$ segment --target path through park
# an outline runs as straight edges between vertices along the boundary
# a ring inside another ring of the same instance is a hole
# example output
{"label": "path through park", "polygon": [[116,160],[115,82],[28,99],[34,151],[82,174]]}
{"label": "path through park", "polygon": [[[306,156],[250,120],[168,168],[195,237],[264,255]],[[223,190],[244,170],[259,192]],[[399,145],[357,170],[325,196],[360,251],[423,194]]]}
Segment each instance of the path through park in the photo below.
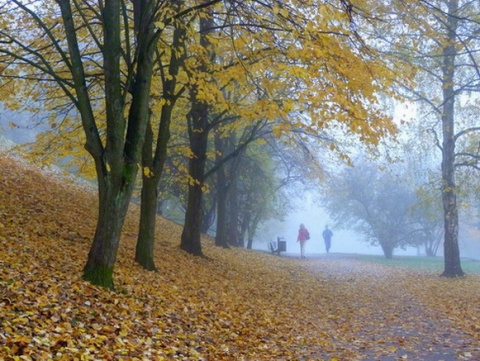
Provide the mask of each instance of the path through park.
{"label": "path through park", "polygon": [[[450,280],[440,279],[438,275],[420,276],[414,272],[382,265],[358,261],[353,258],[339,255],[325,255],[320,258],[309,261],[307,266],[319,274],[319,282],[330,282],[335,290],[330,311],[322,316],[327,318],[331,315],[343,315],[335,320],[348,342],[340,346],[360,354],[360,360],[390,361],[399,360],[435,361],[464,360],[480,360],[480,345],[465,326],[444,310],[452,305],[441,305],[442,298],[435,298],[439,291],[444,296],[452,295],[453,307],[469,307],[461,299],[461,295],[451,294],[447,285],[456,285],[462,280]],[[426,283],[424,277],[437,283],[433,287],[430,282]],[[361,330],[355,325],[364,325]],[[444,293],[439,287],[445,287]]]}

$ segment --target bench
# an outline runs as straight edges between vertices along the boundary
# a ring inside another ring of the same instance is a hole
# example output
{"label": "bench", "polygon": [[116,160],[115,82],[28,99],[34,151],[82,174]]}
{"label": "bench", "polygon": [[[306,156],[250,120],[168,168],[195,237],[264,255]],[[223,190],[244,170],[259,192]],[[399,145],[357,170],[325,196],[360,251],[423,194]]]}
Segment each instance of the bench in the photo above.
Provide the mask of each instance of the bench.
{"label": "bench", "polygon": [[278,237],[276,242],[273,242],[273,241],[269,243],[269,248],[272,254],[275,254],[280,255],[281,252],[286,252],[286,242],[283,237]]}

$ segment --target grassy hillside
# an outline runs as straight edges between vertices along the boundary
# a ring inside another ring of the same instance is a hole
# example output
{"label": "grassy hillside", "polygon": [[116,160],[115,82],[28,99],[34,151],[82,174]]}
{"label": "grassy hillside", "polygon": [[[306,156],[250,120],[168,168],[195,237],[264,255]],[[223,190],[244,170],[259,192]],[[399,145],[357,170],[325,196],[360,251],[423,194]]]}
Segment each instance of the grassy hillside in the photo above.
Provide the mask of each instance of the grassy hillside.
{"label": "grassy hillside", "polygon": [[[354,360],[411,358],[421,352],[470,357],[479,343],[478,326],[480,278],[471,276],[460,281],[444,280],[429,272],[420,273],[352,260],[325,259],[319,260],[290,259],[239,249],[226,250],[214,247],[211,238],[203,241],[206,258],[194,257],[179,250],[181,227],[159,217],[155,259],[159,272],[146,272],[133,262],[138,211],[133,206],[126,225],[115,270],[115,292],[95,287],[81,280],[81,272],[86,259],[95,226],[96,194],[54,174],[48,174],[15,160],[0,156],[0,300],[0,360]],[[429,350],[423,346],[430,340],[434,346]],[[450,336],[445,338],[446,326]]]}

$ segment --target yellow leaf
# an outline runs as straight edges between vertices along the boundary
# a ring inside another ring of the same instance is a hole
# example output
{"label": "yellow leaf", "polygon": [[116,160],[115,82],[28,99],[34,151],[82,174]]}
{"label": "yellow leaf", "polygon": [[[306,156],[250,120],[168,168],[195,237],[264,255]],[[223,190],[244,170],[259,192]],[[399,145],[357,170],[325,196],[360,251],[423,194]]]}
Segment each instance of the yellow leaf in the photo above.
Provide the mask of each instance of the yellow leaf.
{"label": "yellow leaf", "polygon": [[145,177],[150,178],[152,178],[154,176],[154,172],[152,171],[150,167],[144,167],[143,169],[143,173]]}

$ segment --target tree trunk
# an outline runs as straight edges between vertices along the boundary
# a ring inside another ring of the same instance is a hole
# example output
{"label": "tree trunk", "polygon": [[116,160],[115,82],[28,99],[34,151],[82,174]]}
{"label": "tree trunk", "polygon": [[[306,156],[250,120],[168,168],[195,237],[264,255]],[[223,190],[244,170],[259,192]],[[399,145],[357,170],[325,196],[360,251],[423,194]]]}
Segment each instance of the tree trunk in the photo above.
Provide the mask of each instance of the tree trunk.
{"label": "tree trunk", "polygon": [[385,257],[388,259],[393,259],[393,255],[394,247],[388,242],[380,242],[381,247]]}
{"label": "tree trunk", "polygon": [[[135,11],[143,18],[135,20],[138,27],[137,37],[139,54],[131,91],[132,99],[128,115],[128,123],[125,122],[123,94],[120,65],[121,46],[120,15],[120,1],[112,1],[105,4],[104,19],[105,38],[104,43],[106,123],[107,127],[105,148],[99,145],[89,150],[95,160],[99,187],[99,215],[95,235],[83,275],[84,279],[100,286],[113,288],[113,271],[120,240],[121,233],[134,187],[147,125],[153,64],[153,53],[156,48],[153,22],[148,20],[152,20],[153,2],[134,2]],[[75,82],[77,94],[81,94],[84,87],[84,81],[78,73]],[[71,52],[78,52],[78,45],[75,39],[71,38],[69,41]],[[88,140],[96,125],[84,125]],[[68,12],[70,10],[66,7],[62,9],[67,22],[71,20]],[[81,108],[84,123],[91,116]]]}
{"label": "tree trunk", "polygon": [[216,194],[210,194],[211,199],[210,200],[211,204],[206,205],[206,202],[202,202],[202,218],[201,233],[205,234],[209,233],[208,232],[215,222],[216,214]]}
{"label": "tree trunk", "polygon": [[152,177],[149,178],[144,175],[141,193],[141,210],[139,226],[139,232],[137,240],[135,257],[135,261],[139,263],[144,269],[152,271],[156,270],[154,259],[155,227],[156,223],[157,195],[157,182],[156,178]]}
{"label": "tree trunk", "polygon": [[[210,106],[202,100],[198,100],[197,96],[199,84],[193,84],[190,90],[191,109],[187,117],[190,148],[192,154],[189,161],[189,182],[187,207],[181,241],[180,248],[194,255],[203,256],[201,242],[201,229],[202,219],[201,204],[205,179],[205,170],[206,154],[208,141]],[[211,62],[216,55],[212,52],[212,48],[207,36],[213,27],[214,23],[213,18],[206,18],[202,17],[200,20],[200,43],[206,50]],[[199,66],[198,71],[207,74],[208,72],[208,64],[204,63]]]}
{"label": "tree trunk", "polygon": [[228,238],[228,243],[236,247],[240,246],[239,237],[239,206],[238,181],[238,177],[232,177],[231,182],[229,195],[228,212],[227,228]]}
{"label": "tree trunk", "polygon": [[206,158],[206,153],[208,141],[208,105],[195,101],[195,95],[193,99],[192,109],[189,115],[189,131],[190,145],[192,156],[189,161],[189,174],[190,180],[188,190],[188,198],[183,231],[181,238],[181,249],[195,255],[203,256],[201,244],[201,211],[204,180],[204,174]]}
{"label": "tree trunk", "polygon": [[458,0],[453,0],[448,3],[449,8],[448,27],[448,37],[449,45],[444,48],[443,53],[443,109],[441,117],[442,121],[443,142],[442,145],[442,197],[444,213],[444,255],[445,267],[442,276],[451,278],[465,275],[461,267],[458,240],[458,211],[456,195],[455,172],[454,166],[455,160],[454,106],[455,102],[455,93],[454,84],[456,51],[455,47],[456,33],[458,20],[456,14],[458,7]]}
{"label": "tree trunk", "polygon": [[[218,168],[216,172],[217,212],[216,232],[215,239],[215,245],[221,247],[228,248],[227,235],[227,212],[228,186],[225,171],[225,163]],[[217,161],[218,164],[220,158],[225,154],[225,141],[218,132],[215,135],[215,146]]]}
{"label": "tree trunk", "polygon": [[157,209],[157,186],[159,177],[156,177],[152,169],[153,165],[152,149],[153,139],[153,134],[150,122],[149,122],[146,133],[145,141],[142,154],[142,164],[143,168],[142,177],[141,206],[139,226],[139,230],[136,247],[135,260],[147,270],[156,270],[153,254],[154,254],[155,229]]}
{"label": "tree trunk", "polygon": [[252,249],[253,245],[253,236],[254,238],[259,223],[262,218],[261,213],[257,213],[254,217],[249,217],[250,219],[248,223],[247,235],[248,239],[247,245],[247,249]]}
{"label": "tree trunk", "polygon": [[220,180],[220,173],[223,173],[223,170],[219,169],[218,172],[217,177],[217,223],[215,241],[215,245],[220,247],[229,248],[227,240],[227,214],[226,210],[227,204],[227,192],[226,187],[220,185],[220,183],[224,181]]}
{"label": "tree trunk", "polygon": [[[202,132],[192,132],[191,141],[191,150],[194,155],[189,161],[189,175],[191,179],[188,189],[188,198],[183,231],[181,237],[181,243],[180,248],[192,254],[200,256],[203,255],[201,244],[201,204],[203,192],[204,178],[204,173],[208,135],[205,127]],[[204,109],[202,117],[207,117],[206,109]]]}
{"label": "tree trunk", "polygon": [[[169,66],[169,77],[164,81],[163,88],[163,96],[166,101],[162,108],[160,116],[160,122],[157,139],[155,152],[153,156],[153,133],[150,118],[147,128],[142,154],[142,163],[143,173],[142,177],[141,206],[139,233],[137,240],[135,259],[141,266],[148,270],[156,270],[154,259],[154,250],[158,195],[157,187],[164,169],[167,153],[167,147],[170,136],[170,127],[173,109],[180,93],[176,95],[175,90],[179,69],[184,59],[185,52],[173,51]],[[180,25],[175,28],[172,46],[173,49],[178,49],[183,45],[185,38],[185,29]],[[177,54],[183,54],[178,57]]]}
{"label": "tree trunk", "polygon": [[250,225],[252,216],[251,217],[251,212],[250,210],[245,208],[243,211],[243,215],[240,223],[239,238],[239,246],[244,247],[245,247],[245,238]]}
{"label": "tree trunk", "polygon": [[253,236],[252,238],[250,234],[248,234],[248,239],[246,248],[250,250],[252,249],[253,245]]}
{"label": "tree trunk", "polygon": [[[83,279],[100,286],[110,288],[114,288],[113,276],[113,272],[122,229],[130,201],[133,188],[132,186],[122,187],[123,182],[113,181],[111,175],[106,176],[111,178],[104,182],[99,181],[99,212],[96,230],[94,238],[83,273]],[[108,187],[105,185],[110,183]]]}

